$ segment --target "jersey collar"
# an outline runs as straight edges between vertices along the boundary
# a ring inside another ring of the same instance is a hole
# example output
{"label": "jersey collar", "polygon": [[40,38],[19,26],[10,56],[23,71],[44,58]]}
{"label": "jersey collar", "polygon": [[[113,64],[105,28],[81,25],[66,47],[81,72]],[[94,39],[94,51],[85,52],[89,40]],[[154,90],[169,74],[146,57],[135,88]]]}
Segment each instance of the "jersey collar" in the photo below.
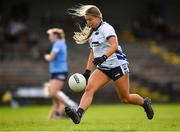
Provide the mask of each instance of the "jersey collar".
{"label": "jersey collar", "polygon": [[95,30],[96,32],[103,23],[103,21],[101,21],[97,28],[94,28],[94,32]]}

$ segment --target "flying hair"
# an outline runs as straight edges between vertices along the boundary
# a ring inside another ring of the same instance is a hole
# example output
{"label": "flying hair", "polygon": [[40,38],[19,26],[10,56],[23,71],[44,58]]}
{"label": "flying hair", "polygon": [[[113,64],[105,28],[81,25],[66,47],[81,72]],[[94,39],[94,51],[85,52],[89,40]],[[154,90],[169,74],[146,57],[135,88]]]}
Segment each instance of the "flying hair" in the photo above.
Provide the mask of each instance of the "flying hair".
{"label": "flying hair", "polygon": [[[68,10],[68,14],[72,15],[73,16],[80,17],[84,17],[86,15],[90,15],[101,18],[102,20],[102,14],[98,8],[99,7],[97,7],[94,5],[80,5],[78,6],[74,7],[76,8],[71,8]],[[80,32],[74,32],[74,34],[73,38],[77,44],[85,44],[89,39],[89,38],[91,35],[93,31],[93,29],[87,25],[83,28],[79,25]]]}
{"label": "flying hair", "polygon": [[[84,17],[86,15],[86,11],[91,8],[95,8],[99,10],[100,13],[100,10],[94,5],[83,5],[81,4],[73,8],[68,9],[68,14],[73,15],[71,16]],[[102,18],[102,13],[101,16]]]}

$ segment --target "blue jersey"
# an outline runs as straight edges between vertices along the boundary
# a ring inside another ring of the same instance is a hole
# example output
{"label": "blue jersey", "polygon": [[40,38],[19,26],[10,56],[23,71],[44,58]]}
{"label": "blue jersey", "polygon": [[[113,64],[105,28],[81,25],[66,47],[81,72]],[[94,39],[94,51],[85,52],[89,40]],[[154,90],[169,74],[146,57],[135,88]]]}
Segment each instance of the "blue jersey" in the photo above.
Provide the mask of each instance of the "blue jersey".
{"label": "blue jersey", "polygon": [[56,55],[55,59],[49,63],[49,69],[50,73],[57,73],[66,72],[68,71],[67,56],[67,46],[64,40],[60,39],[58,39],[53,45],[51,52],[51,53],[55,53]]}

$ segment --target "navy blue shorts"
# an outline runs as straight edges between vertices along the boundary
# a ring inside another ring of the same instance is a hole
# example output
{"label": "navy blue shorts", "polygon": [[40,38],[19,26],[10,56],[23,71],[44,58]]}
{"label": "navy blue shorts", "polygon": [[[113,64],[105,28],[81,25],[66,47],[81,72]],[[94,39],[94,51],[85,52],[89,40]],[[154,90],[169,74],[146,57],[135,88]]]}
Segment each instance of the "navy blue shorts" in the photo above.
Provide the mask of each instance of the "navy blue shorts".
{"label": "navy blue shorts", "polygon": [[66,80],[68,76],[68,72],[61,72],[57,73],[51,73],[51,75],[50,79],[55,79],[59,80],[64,81]]}
{"label": "navy blue shorts", "polygon": [[118,80],[118,79],[124,75],[129,73],[129,69],[128,64],[123,64],[123,65],[113,68],[109,69],[111,68],[107,69],[104,69],[99,67],[98,69],[101,71],[114,81]]}

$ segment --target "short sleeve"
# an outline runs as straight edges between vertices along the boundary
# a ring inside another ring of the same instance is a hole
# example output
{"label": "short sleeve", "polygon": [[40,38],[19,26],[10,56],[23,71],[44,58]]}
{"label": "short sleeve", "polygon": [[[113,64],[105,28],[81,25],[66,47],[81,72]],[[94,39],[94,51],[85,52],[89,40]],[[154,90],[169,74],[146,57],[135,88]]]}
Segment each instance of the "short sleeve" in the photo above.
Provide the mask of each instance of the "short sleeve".
{"label": "short sleeve", "polygon": [[103,33],[104,35],[107,40],[111,37],[116,37],[116,34],[114,28],[110,25],[105,25],[103,29]]}
{"label": "short sleeve", "polygon": [[59,53],[61,48],[61,44],[57,42],[57,43],[54,44],[52,49],[51,52],[51,53],[55,53],[55,54]]}

